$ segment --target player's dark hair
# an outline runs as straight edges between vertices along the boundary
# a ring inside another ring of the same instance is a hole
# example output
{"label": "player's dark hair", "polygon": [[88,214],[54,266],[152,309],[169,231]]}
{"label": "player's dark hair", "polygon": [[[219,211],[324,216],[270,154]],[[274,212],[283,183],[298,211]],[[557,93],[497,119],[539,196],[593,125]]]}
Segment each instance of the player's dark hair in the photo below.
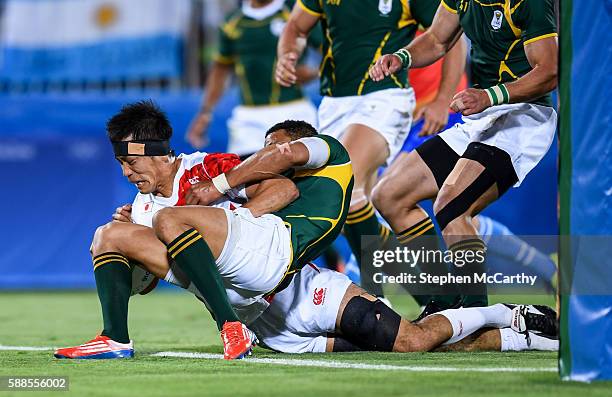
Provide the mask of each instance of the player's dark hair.
{"label": "player's dark hair", "polygon": [[304,121],[300,120],[288,120],[278,123],[273,126],[267,131],[265,137],[279,130],[285,130],[290,137],[294,140],[306,137],[310,137],[318,135],[317,130],[310,124]]}
{"label": "player's dark hair", "polygon": [[133,140],[168,140],[172,135],[172,128],[165,113],[151,100],[143,100],[137,102],[124,105],[119,112],[109,119],[106,125],[107,135],[111,141],[120,141],[131,135]]}

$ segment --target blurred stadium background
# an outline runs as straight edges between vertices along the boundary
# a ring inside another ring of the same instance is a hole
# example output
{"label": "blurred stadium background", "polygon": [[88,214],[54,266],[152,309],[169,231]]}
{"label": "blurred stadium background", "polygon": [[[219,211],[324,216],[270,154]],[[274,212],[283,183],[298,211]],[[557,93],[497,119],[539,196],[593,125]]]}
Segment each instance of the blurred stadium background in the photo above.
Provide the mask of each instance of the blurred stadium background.
{"label": "blurred stadium background", "polygon": [[[139,0],[135,1],[75,0],[9,0],[1,3],[0,16],[0,178],[13,194],[1,195],[0,204],[12,210],[5,213],[0,239],[6,248],[0,251],[0,289],[45,288],[90,288],[94,286],[88,249],[95,228],[108,221],[115,207],[133,200],[135,190],[122,177],[105,136],[105,121],[125,103],[151,97],[167,112],[174,127],[173,146],[178,153],[193,151],[184,139],[185,132],[200,103],[203,83],[215,46],[217,28],[226,12],[238,5],[238,1],[204,0]],[[556,235],[558,229],[555,204],[557,199],[556,149],[556,144],[521,188],[512,191],[486,213],[504,223],[517,235]],[[225,151],[227,146],[227,120],[239,100],[236,87],[229,89],[216,109],[210,130],[210,145],[203,149],[211,153]],[[305,87],[314,103],[320,102],[316,82]],[[555,247],[541,247],[547,253],[555,252]]]}
{"label": "blurred stadium background", "polygon": [[[75,322],[82,318],[70,310],[82,310],[88,313],[77,328],[65,323],[60,331],[75,343],[96,327],[96,295],[35,294],[18,296],[8,291],[92,289],[94,285],[88,248],[96,226],[108,222],[116,206],[132,201],[135,191],[123,178],[105,136],[105,121],[125,103],[151,97],[167,112],[174,128],[173,147],[178,152],[192,152],[183,136],[201,101],[203,81],[215,46],[217,28],[226,13],[240,3],[234,0],[0,0],[0,180],[3,186],[0,204],[4,210],[0,235],[0,308],[0,320],[22,332],[21,338],[12,337],[16,332],[8,327],[0,332],[6,343],[56,344],[57,334],[43,338],[39,332],[48,326],[40,300],[65,306],[67,318]],[[486,210],[486,214],[508,226],[517,235],[558,235],[558,142],[522,185]],[[578,177],[572,179],[572,165],[566,166],[565,185],[565,233],[610,234],[609,184],[591,185],[593,169],[605,174],[609,168],[610,141],[604,134],[597,139],[598,162],[574,168]],[[572,2],[564,0],[566,29],[577,29],[580,39],[597,42],[609,36],[611,1],[590,0],[575,21]],[[183,337],[179,347],[194,348],[202,343],[197,329],[186,336],[171,328],[173,318],[159,328],[148,329],[156,299],[134,317],[151,352]],[[579,136],[583,124],[592,132],[609,129],[609,117],[601,103],[579,101],[597,91],[597,79],[589,83],[578,79],[572,105],[581,110],[597,109],[602,119],[575,118],[572,125],[566,117],[566,132]],[[206,152],[223,152],[227,146],[227,120],[239,100],[236,86],[231,87],[216,108]],[[549,393],[553,377],[542,378],[533,375],[526,384],[517,374],[504,378],[508,394],[531,392],[539,395]],[[571,51],[585,77],[595,45],[579,47],[568,38],[565,47],[567,86],[579,73],[571,74]],[[602,360],[581,360],[576,368],[584,369],[585,379],[610,375],[610,353]],[[317,386],[292,384],[278,392],[301,390],[324,392],[338,384],[321,370]],[[27,368],[29,358],[32,371],[43,371],[50,355],[46,353],[21,360],[14,359],[13,368]],[[482,377],[482,388],[461,389],[459,395],[497,386],[500,377]],[[610,53],[601,51],[598,74],[609,76]],[[574,148],[587,158],[594,147],[577,137]],[[571,340],[577,353],[590,338],[577,331]],[[471,362],[472,355],[443,358],[460,366]],[[597,191],[597,214],[590,213],[587,195]],[[607,336],[598,334],[597,342],[588,357],[596,357]],[[320,101],[316,82],[306,88],[315,105]],[[195,322],[196,303],[178,320]],[[567,139],[561,144],[567,158],[576,155]],[[391,385],[372,375],[372,385],[388,390]],[[137,374],[158,375],[155,366],[138,369]],[[551,364],[552,355],[534,356],[537,363]],[[482,355],[483,365],[493,365],[495,357]],[[557,252],[556,246],[540,246],[547,255]],[[588,312],[596,311],[600,301],[590,310],[581,302],[573,302]],[[609,258],[609,249],[599,252],[597,258]],[[577,388],[554,391],[577,395]],[[179,376],[183,367],[176,361],[174,374]],[[448,382],[448,390],[457,391],[456,382]],[[258,384],[256,390],[270,392],[266,385]],[[517,357],[507,365],[524,365]],[[167,303],[161,310],[173,311],[172,303]],[[384,358],[375,355],[369,358],[379,363]],[[212,335],[206,335],[206,342],[216,343]],[[561,93],[569,105],[570,92]],[[570,195],[579,206],[570,207]],[[609,331],[609,319],[600,324]],[[603,213],[600,223],[591,220]],[[360,360],[347,354],[344,360]],[[606,395],[605,387],[594,394]],[[585,320],[582,328],[594,325]],[[354,378],[354,385],[366,386]],[[572,372],[566,362],[565,374]],[[421,379],[439,380],[428,375]],[[88,303],[78,303],[84,296]]]}

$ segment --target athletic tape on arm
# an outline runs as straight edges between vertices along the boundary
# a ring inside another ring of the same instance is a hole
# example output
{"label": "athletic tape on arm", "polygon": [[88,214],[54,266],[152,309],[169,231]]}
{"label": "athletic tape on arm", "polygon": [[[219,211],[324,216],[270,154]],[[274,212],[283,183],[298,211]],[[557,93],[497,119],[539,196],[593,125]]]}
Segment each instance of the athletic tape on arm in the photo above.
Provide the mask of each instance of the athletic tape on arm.
{"label": "athletic tape on arm", "polygon": [[329,158],[329,146],[323,139],[315,137],[307,137],[303,138],[299,138],[296,142],[300,142],[305,145],[309,153],[309,158],[307,162],[302,166],[295,168],[304,169],[316,169],[324,166],[327,162]]}

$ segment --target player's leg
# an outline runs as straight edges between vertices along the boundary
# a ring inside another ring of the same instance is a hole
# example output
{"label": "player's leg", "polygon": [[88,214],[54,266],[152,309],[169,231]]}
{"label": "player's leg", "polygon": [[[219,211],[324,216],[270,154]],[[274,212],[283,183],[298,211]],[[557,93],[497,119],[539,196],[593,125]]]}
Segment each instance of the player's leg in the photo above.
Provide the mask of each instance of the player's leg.
{"label": "player's leg", "polygon": [[230,304],[219,272],[215,261],[221,253],[225,244],[228,233],[228,221],[224,210],[219,208],[193,206],[189,207],[169,207],[161,210],[155,214],[153,221],[153,228],[158,238],[166,244],[168,253],[176,262],[203,295],[213,313],[220,331],[226,322],[239,322],[238,318]]}
{"label": "player's leg", "polygon": [[[446,179],[434,203],[434,212],[448,249],[453,253],[455,258],[466,257],[470,252],[474,260],[459,269],[460,273],[473,274],[486,272],[484,261],[485,245],[473,224],[472,218],[511,187],[518,180],[509,155],[501,149],[481,143],[471,143]],[[469,294],[463,298],[463,306],[484,306],[488,303],[486,284],[473,285]],[[456,259],[454,265],[459,265]]]}
{"label": "player's leg", "polygon": [[96,286],[101,306],[104,326],[101,334],[91,341],[83,345],[71,348],[58,349],[55,353],[56,358],[117,358],[132,357],[134,352],[128,333],[128,305],[132,290],[132,264],[137,261],[158,277],[164,278],[169,268],[166,248],[157,238],[152,229],[143,226],[125,222],[111,222],[96,229],[90,250],[93,258]]}
{"label": "player's leg", "polygon": [[[511,326],[513,319],[521,323],[521,332],[538,331],[556,335],[554,328],[555,317],[551,310],[543,312],[534,307],[515,307],[511,305],[498,304],[486,307],[449,309],[427,317],[415,324],[403,319],[396,313],[374,297],[355,285],[351,285],[347,290],[339,308],[336,320],[336,334],[362,350],[408,352],[432,350],[443,344],[447,345],[455,343],[484,328],[506,328]],[[488,342],[487,348],[496,347]]]}
{"label": "player's leg", "polygon": [[[374,208],[370,201],[370,194],[380,166],[384,165],[389,153],[388,143],[380,133],[371,128],[361,124],[351,124],[347,128],[340,140],[349,153],[354,173],[354,184],[349,211],[344,227],[344,233],[354,254],[364,273],[362,277],[371,278],[372,267],[363,266],[361,255],[362,248],[361,243],[362,236],[381,236],[381,240],[389,236],[389,232],[377,219]],[[378,296],[384,295],[381,287],[376,286],[371,292]]]}
{"label": "player's leg", "polygon": [[156,237],[151,229],[143,226],[124,222],[111,222],[96,229],[91,247],[97,290],[101,305],[104,323],[104,328],[101,334],[121,343],[129,343],[127,324],[128,303],[131,294],[132,282],[131,268],[133,261],[146,262],[150,271],[154,273],[167,264],[166,253],[166,248]]}
{"label": "player's leg", "polygon": [[484,328],[477,331],[471,335],[453,344],[439,346],[433,351],[440,352],[459,351],[463,352],[484,351],[523,351],[527,350],[550,351],[558,351],[559,347],[559,341],[557,336],[545,336],[537,332],[520,333],[510,328],[495,329],[493,328]]}
{"label": "player's leg", "polygon": [[[418,206],[419,201],[436,197],[439,187],[449,174],[459,157],[440,137],[434,137],[424,143],[415,150],[409,153],[401,153],[385,173],[374,189],[373,200],[376,207],[391,226],[401,245],[418,249],[422,247],[428,250],[435,251],[440,249],[438,237],[432,220],[425,211]],[[422,305],[427,304],[424,315],[455,306],[460,299],[455,289],[451,287],[429,286],[426,291],[431,295],[430,301],[418,302]],[[435,275],[447,274],[448,269],[445,263],[438,262],[420,264],[420,270]]]}

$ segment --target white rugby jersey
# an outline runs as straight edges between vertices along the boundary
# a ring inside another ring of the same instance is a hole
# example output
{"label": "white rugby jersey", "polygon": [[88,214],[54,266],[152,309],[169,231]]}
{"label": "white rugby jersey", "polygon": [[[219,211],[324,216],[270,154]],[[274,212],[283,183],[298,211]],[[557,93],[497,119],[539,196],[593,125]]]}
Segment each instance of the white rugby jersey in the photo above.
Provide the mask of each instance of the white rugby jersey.
{"label": "white rugby jersey", "polygon": [[[239,158],[236,154],[220,153],[211,154],[200,152],[196,152],[191,154],[180,154],[176,161],[181,160],[180,166],[175,176],[171,197],[165,197],[148,194],[137,193],[132,206],[132,219],[134,223],[150,227],[152,227],[152,220],[155,213],[163,208],[174,206],[180,206],[185,205],[185,196],[190,187],[198,182],[210,180],[220,174],[228,171],[241,162]],[[227,200],[225,200],[212,206],[221,207],[229,209],[235,209],[237,205]],[[236,196],[245,198],[244,191],[236,192]]]}

